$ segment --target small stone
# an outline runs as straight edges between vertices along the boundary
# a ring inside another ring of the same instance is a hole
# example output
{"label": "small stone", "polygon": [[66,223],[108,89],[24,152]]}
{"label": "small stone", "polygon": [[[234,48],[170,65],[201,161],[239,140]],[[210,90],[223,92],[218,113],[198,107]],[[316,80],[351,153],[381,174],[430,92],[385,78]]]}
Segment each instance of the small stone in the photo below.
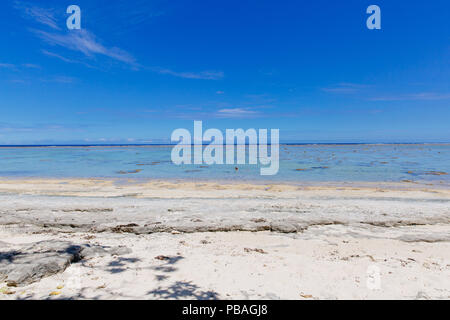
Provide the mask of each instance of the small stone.
{"label": "small stone", "polygon": [[162,255],[158,255],[160,256],[155,257],[155,259],[163,261],[165,260],[169,260],[170,258],[170,257]]}
{"label": "small stone", "polygon": [[244,251],[247,252],[255,252],[263,254],[267,254],[267,252],[266,252],[262,249],[255,248],[255,249],[248,248],[244,248]]}
{"label": "small stone", "polygon": [[8,295],[14,294],[15,292],[10,290],[8,287],[2,287],[4,288],[0,288],[0,293]]}

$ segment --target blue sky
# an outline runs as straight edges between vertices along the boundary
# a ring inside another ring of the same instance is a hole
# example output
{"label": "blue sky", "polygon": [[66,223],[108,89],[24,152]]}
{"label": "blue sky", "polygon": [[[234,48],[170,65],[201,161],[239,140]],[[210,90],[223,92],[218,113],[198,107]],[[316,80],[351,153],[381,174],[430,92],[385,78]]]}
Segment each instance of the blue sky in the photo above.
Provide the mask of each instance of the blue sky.
{"label": "blue sky", "polygon": [[[111,1],[89,0],[19,1],[5,0],[0,3],[0,144],[129,143],[166,143],[175,128],[193,128],[193,120],[203,120],[205,128],[280,128],[280,140],[287,142],[450,142],[450,2],[446,0],[414,1],[395,0],[297,1],[177,1]],[[366,9],[371,3],[381,7],[382,30],[368,30]],[[78,5],[82,12],[81,30],[68,30],[66,8],[72,4]]]}

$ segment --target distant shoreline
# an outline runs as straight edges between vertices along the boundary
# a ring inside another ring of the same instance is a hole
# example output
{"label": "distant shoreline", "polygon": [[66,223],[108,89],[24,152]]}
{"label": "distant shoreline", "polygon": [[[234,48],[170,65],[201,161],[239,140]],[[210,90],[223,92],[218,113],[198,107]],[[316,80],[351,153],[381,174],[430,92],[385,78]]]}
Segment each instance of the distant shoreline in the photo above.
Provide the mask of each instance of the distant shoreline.
{"label": "distant shoreline", "polygon": [[[0,148],[90,148],[113,147],[173,147],[179,144],[85,144],[87,145],[79,144],[69,144],[65,145],[63,144],[61,145],[0,145]],[[443,145],[445,146],[450,145],[450,142],[425,142],[427,143],[417,142],[408,143],[402,142],[397,142],[393,143],[280,143],[279,146],[357,146],[361,145],[366,146],[384,146],[419,145],[424,146],[431,145],[436,146]],[[208,145],[208,143],[203,143],[204,145]]]}

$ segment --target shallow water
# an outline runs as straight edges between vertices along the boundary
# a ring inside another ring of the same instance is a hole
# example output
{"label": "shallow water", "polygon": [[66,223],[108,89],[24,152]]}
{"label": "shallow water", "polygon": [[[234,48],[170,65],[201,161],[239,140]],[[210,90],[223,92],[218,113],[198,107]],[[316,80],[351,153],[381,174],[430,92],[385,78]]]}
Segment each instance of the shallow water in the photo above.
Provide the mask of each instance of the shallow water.
{"label": "shallow water", "polygon": [[278,174],[273,176],[261,176],[259,166],[255,165],[175,165],[170,161],[172,146],[85,147],[50,147],[28,148],[24,147],[0,148],[0,176],[5,177],[73,178],[77,177],[169,179],[235,181],[249,182],[254,181],[295,182],[398,182],[404,180],[450,184],[450,174],[438,176],[437,172],[450,173],[450,145],[280,145],[280,168]]}

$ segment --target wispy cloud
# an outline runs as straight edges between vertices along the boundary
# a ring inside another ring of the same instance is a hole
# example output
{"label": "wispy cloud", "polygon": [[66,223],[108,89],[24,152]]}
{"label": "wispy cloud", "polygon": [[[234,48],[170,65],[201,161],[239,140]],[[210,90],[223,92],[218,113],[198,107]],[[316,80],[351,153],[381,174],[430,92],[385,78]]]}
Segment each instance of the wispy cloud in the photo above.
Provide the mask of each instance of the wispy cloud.
{"label": "wispy cloud", "polygon": [[[175,71],[167,68],[155,67],[146,68],[139,64],[133,55],[122,49],[117,47],[108,47],[93,33],[85,29],[77,30],[65,31],[58,27],[57,21],[53,9],[46,9],[37,7],[27,3],[16,2],[16,8],[21,10],[30,18],[53,29],[48,31],[39,29],[30,29],[35,35],[50,45],[81,53],[88,58],[93,58],[98,55],[110,58],[117,61],[122,62],[130,66],[135,70],[144,68],[160,74],[170,75],[176,77],[188,79],[218,80],[224,78],[224,72],[211,70],[196,72],[191,72]],[[47,56],[56,58],[67,63],[80,63],[90,67],[89,65],[83,62],[66,57],[58,53],[44,49],[40,52]],[[137,20],[141,22],[151,17],[157,16],[163,14],[160,12],[149,15],[147,11],[140,12],[139,10],[133,13],[133,19]]]}
{"label": "wispy cloud", "polygon": [[367,85],[351,83],[340,83],[332,87],[322,88],[323,91],[331,93],[349,94],[357,92],[370,86]]}
{"label": "wispy cloud", "polygon": [[216,117],[221,118],[248,118],[253,117],[260,116],[260,113],[257,111],[244,108],[228,108],[226,109],[221,109],[216,112]]}
{"label": "wispy cloud", "polygon": [[[100,40],[92,33],[85,29],[68,31],[63,32],[59,26],[55,17],[54,9],[47,9],[38,7],[28,3],[24,3],[16,1],[14,6],[23,12],[26,17],[30,18],[39,23],[47,26],[54,30],[48,31],[32,29],[31,31],[44,41],[51,45],[58,46],[71,50],[83,53],[85,56],[93,58],[96,55],[102,55],[121,62],[137,67],[136,59],[129,53],[117,47],[108,47],[102,44]],[[69,63],[73,61],[56,54],[53,54],[48,51],[43,51],[44,54],[58,58]]]}
{"label": "wispy cloud", "polygon": [[37,22],[47,26],[55,30],[59,30],[61,29],[58,25],[57,19],[56,19],[54,10],[52,9],[41,8],[28,3],[20,2],[15,0],[15,8],[20,10],[24,13],[27,18],[31,18]]}
{"label": "wispy cloud", "polygon": [[417,100],[443,100],[450,99],[450,93],[441,93],[427,92],[423,92],[421,93],[406,94],[400,95],[385,96],[379,97],[375,97],[368,100],[373,101],[401,101],[412,100],[410,101]]}
{"label": "wispy cloud", "polygon": [[97,69],[97,67],[95,67],[90,64],[86,63],[82,61],[64,57],[64,56],[51,52],[47,50],[41,50],[42,54],[46,55],[46,56],[55,58],[67,63],[76,64],[80,64],[85,66],[89,68]]}
{"label": "wispy cloud", "polygon": [[132,55],[121,49],[116,47],[108,48],[101,44],[94,34],[86,30],[85,29],[73,31],[63,34],[57,33],[51,33],[40,30],[33,30],[35,34],[43,40],[52,45],[60,46],[70,50],[77,51],[83,53],[85,56],[92,57],[96,55],[103,55],[122,62],[132,65],[137,65],[136,60]]}
{"label": "wispy cloud", "polygon": [[89,125],[81,125],[77,124],[73,125],[67,125],[55,123],[37,123],[28,125],[24,124],[0,122],[0,132],[5,133],[33,132],[46,131],[81,131]]}
{"label": "wispy cloud", "polygon": [[54,77],[43,79],[41,79],[42,82],[57,83],[65,84],[69,84],[73,83],[77,81],[77,79],[72,77],[66,76],[54,76]]}
{"label": "wispy cloud", "polygon": [[66,58],[58,54],[45,50],[41,50],[42,53],[47,56],[56,58],[62,61],[69,63],[78,63],[78,61]]}
{"label": "wispy cloud", "polygon": [[177,77],[189,79],[193,79],[214,80],[218,80],[223,78],[224,77],[224,73],[220,71],[213,71],[191,72],[178,72],[168,69],[156,68],[158,69],[152,68],[156,71],[161,74],[166,74],[171,75]]}
{"label": "wispy cloud", "polygon": [[0,68],[11,69],[15,69],[15,65],[7,63],[0,63]]}
{"label": "wispy cloud", "polygon": [[224,108],[213,111],[201,110],[191,110],[191,112],[182,112],[178,109],[174,110],[167,110],[157,115],[162,115],[167,117],[185,119],[190,119],[188,120],[197,119],[241,119],[258,118],[268,116],[254,108],[247,108],[239,107],[235,108],[231,107],[232,108]]}
{"label": "wispy cloud", "polygon": [[41,67],[39,65],[28,63],[24,64],[22,64],[23,67],[33,69],[41,69]]}
{"label": "wispy cloud", "polygon": [[19,69],[27,68],[28,69],[40,69],[42,68],[38,65],[29,63],[24,63],[19,65],[8,63],[0,63],[0,68],[8,69],[16,71],[19,71]]}
{"label": "wispy cloud", "polygon": [[12,79],[14,80],[9,80],[10,83],[19,84],[26,84],[29,82],[23,79]]}

